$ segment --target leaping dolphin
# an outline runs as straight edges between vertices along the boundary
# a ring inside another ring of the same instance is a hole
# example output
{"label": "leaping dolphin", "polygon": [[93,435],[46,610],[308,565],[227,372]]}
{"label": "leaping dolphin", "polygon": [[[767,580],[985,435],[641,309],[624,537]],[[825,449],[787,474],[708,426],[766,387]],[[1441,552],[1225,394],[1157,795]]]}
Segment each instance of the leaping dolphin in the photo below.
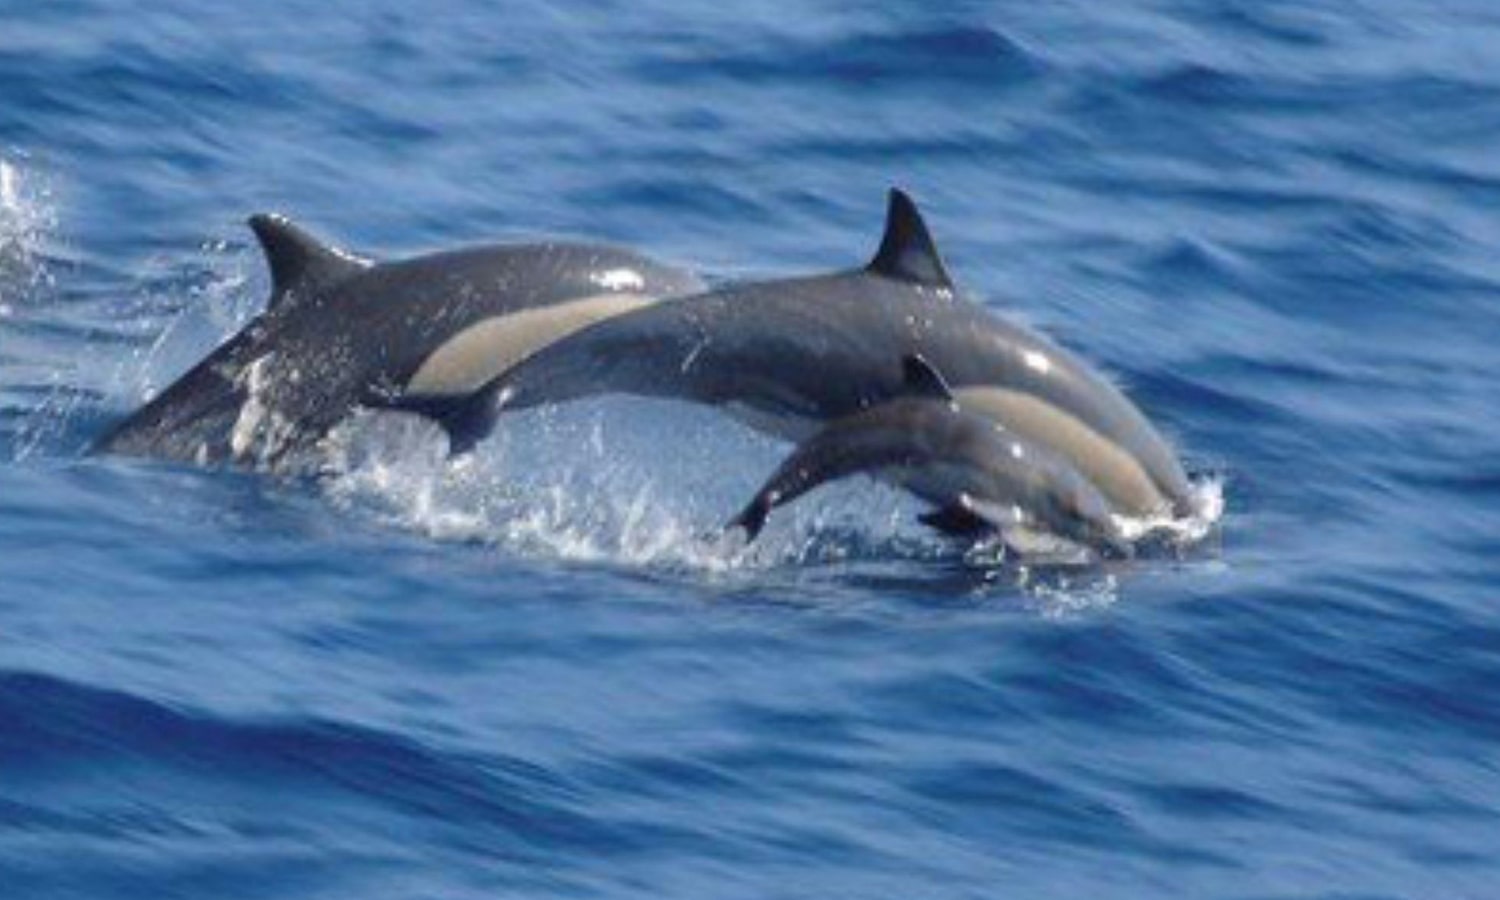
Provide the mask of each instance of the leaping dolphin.
{"label": "leaping dolphin", "polygon": [[998,317],[959,294],[915,205],[903,191],[891,190],[885,231],[879,250],[867,266],[832,274],[741,284],[628,312],[584,328],[502,373],[482,391],[460,398],[409,392],[389,404],[426,413],[464,437],[457,450],[492,427],[500,411],[612,391],[720,405],[756,428],[796,441],[806,437],[820,425],[899,396],[903,385],[900,360],[917,354],[945,374],[963,408],[1001,422],[1028,443],[1052,449],[1095,485],[1121,513],[1138,517],[1191,510],[1189,484],[1175,453],[1136,407],[1099,372],[1041,335]]}
{"label": "leaping dolphin", "polygon": [[307,451],[364,400],[396,391],[440,397],[466,397],[542,347],[593,322],[669,297],[703,290],[699,277],[623,249],[589,244],[545,243],[482,246],[377,264],[325,244],[280,216],[258,215],[248,220],[270,264],[272,291],[266,311],[97,442],[96,451],[208,464],[226,463],[280,470],[302,464]]}
{"label": "leaping dolphin", "polygon": [[993,420],[962,411],[942,376],[917,355],[903,361],[906,395],[839,418],[797,447],[728,526],[742,528],[753,542],[773,508],[784,505],[823,484],[859,473],[877,475],[899,484],[936,507],[920,520],[945,532],[967,536],[994,530],[1009,538],[1017,532],[1046,532],[1095,550],[1128,553],[1128,546],[1113,518],[1110,505],[1091,483],[1048,449],[1031,444]]}

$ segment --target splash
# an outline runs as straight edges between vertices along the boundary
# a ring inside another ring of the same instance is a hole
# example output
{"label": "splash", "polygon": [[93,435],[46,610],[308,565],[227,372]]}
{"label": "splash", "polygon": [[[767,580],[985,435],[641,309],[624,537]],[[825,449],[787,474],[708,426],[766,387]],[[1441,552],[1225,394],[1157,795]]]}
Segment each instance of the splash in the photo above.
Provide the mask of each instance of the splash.
{"label": "splash", "polygon": [[[52,281],[47,261],[71,259],[38,249],[53,238],[48,238],[28,238],[20,244],[43,275],[28,275],[25,305],[17,304],[0,313],[0,327],[13,328],[16,340],[0,341],[0,365],[8,352],[14,365],[8,372],[0,368],[0,401],[6,392],[19,396],[9,450],[12,459],[21,460],[44,454],[80,452],[89,441],[98,417],[112,418],[141,404],[259,310],[261,293],[247,289],[245,247],[220,241],[207,241],[195,250],[151,259],[143,271],[128,277],[124,291],[111,280],[92,281],[86,276],[68,287],[67,302],[34,288]],[[25,199],[36,194],[12,165],[0,234],[7,243],[6,265],[15,263],[15,235],[36,235],[32,225],[16,229],[15,198],[21,198],[20,211],[34,223],[53,220]],[[14,269],[0,269],[0,302],[17,296]]]}
{"label": "splash", "polygon": [[[773,467],[784,448],[709,411],[621,398],[507,415],[496,435],[471,456],[449,461],[444,436],[426,421],[396,414],[360,415],[335,431],[325,444],[330,474],[323,488],[332,502],[345,510],[437,539],[483,544],[528,558],[579,561],[709,575],[885,557],[910,540],[900,533],[909,503],[889,487],[855,484],[831,491],[825,501],[787,510],[776,528],[748,547],[739,534],[723,532],[723,523],[754,489],[756,478]],[[936,544],[923,541],[921,548],[930,555]]]}
{"label": "splash", "polygon": [[1184,515],[1173,515],[1169,513],[1143,518],[1116,517],[1116,522],[1123,536],[1139,548],[1150,551],[1158,548],[1170,551],[1185,551],[1199,545],[1215,531],[1224,514],[1224,480],[1222,475],[1207,474],[1191,482],[1190,510]]}
{"label": "splash", "polygon": [[133,291],[134,301],[120,311],[119,328],[126,333],[133,349],[111,370],[101,390],[126,406],[139,405],[195,363],[215,345],[244,326],[261,308],[264,295],[248,272],[249,254],[241,247],[220,240],[205,241],[193,255],[183,258],[160,258],[153,260]]}
{"label": "splash", "polygon": [[[273,371],[277,363],[277,354],[273,351],[258,357],[235,377],[245,396],[230,432],[229,443],[233,458],[262,471],[271,471],[275,459],[288,448],[297,431],[297,424],[280,412],[270,394],[274,385]],[[206,456],[209,448],[202,446],[199,456]]]}
{"label": "splash", "polygon": [[[915,523],[920,504],[897,490],[870,479],[850,479],[822,488],[806,501],[781,509],[774,526],[748,547],[739,532],[723,532],[723,523],[785,454],[785,447],[705,409],[624,398],[612,398],[509,415],[476,454],[450,462],[442,432],[423,419],[386,413],[361,415],[337,429],[326,443],[328,477],[321,488],[334,506],[354,515],[434,539],[480,545],[528,559],[584,562],[721,580],[775,572],[834,574],[865,564],[903,566],[907,579],[946,579],[956,565],[995,587],[1019,590],[1049,615],[1080,613],[1114,601],[1118,575],[1083,548],[1041,535],[990,541],[970,548],[958,547]],[[1190,520],[1159,522],[1151,534],[1171,533],[1183,548],[1207,532],[1223,504],[1218,481],[1199,485],[1204,511]]]}
{"label": "splash", "polygon": [[0,156],[0,318],[15,314],[15,304],[52,284],[51,270],[46,263],[46,249],[58,221],[51,187],[46,179],[23,169],[24,156]]}

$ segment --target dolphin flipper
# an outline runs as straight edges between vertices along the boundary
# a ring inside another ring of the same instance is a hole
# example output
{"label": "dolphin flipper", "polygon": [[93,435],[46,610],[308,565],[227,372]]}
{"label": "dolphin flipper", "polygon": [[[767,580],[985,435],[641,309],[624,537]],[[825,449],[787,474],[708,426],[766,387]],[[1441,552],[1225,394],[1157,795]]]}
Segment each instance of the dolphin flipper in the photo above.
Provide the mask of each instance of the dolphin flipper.
{"label": "dolphin flipper", "polygon": [[955,399],[950,386],[940,373],[921,354],[912,354],[903,358],[903,391],[911,396],[928,398],[952,403]]}
{"label": "dolphin flipper", "polygon": [[946,536],[958,538],[973,538],[993,531],[995,526],[962,504],[953,504],[919,515],[917,520],[922,524],[934,529]]}

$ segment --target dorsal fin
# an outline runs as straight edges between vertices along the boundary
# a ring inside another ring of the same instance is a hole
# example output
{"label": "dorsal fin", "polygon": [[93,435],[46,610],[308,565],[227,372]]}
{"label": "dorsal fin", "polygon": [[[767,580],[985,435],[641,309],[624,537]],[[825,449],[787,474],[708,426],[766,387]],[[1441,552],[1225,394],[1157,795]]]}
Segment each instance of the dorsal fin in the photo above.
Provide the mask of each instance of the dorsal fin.
{"label": "dorsal fin", "polygon": [[912,199],[900,189],[892,188],[889,193],[888,211],[885,230],[879,250],[867,267],[869,271],[886,277],[939,287],[952,287],[952,283],[925,222]]}
{"label": "dorsal fin", "polygon": [[272,293],[268,307],[273,310],[293,297],[309,295],[318,288],[325,287],[367,268],[369,263],[342,250],[322,242],[280,214],[256,214],[248,220],[266,256],[272,280]]}
{"label": "dorsal fin", "polygon": [[906,393],[912,396],[924,397],[952,402],[954,398],[951,389],[940,373],[918,353],[903,357],[903,386]]}

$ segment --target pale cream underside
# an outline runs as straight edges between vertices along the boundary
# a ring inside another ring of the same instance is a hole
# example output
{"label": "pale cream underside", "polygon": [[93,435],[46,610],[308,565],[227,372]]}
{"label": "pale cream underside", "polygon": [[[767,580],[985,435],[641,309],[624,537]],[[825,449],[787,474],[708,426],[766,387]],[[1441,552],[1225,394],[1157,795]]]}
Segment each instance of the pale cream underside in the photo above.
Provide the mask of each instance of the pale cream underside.
{"label": "pale cream underside", "polygon": [[407,392],[426,395],[456,395],[472,393],[499,375],[543,348],[595,322],[650,304],[657,298],[622,292],[593,295],[542,308],[528,309],[479,321],[453,336],[426,359],[407,385]]}
{"label": "pale cream underside", "polygon": [[999,422],[1026,440],[1052,449],[1071,463],[1078,472],[1091,481],[1122,514],[1140,516],[1155,513],[1167,504],[1142,466],[1122,447],[1102,435],[1074,416],[1032,395],[994,387],[965,387],[954,391],[962,408]]}

